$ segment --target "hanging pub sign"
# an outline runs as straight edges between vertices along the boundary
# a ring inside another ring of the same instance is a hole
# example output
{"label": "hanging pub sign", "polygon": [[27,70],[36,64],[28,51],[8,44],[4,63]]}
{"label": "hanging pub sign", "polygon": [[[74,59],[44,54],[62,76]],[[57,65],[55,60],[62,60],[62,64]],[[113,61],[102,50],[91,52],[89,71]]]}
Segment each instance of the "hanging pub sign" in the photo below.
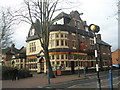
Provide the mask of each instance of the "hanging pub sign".
{"label": "hanging pub sign", "polygon": [[85,49],[85,45],[82,41],[80,44],[80,48],[81,50]]}

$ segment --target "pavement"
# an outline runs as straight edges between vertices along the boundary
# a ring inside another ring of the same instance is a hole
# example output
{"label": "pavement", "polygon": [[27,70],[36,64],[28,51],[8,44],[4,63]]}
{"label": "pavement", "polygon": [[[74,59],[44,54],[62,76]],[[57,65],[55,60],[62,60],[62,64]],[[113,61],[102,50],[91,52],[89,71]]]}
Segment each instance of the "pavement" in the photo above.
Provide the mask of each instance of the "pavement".
{"label": "pavement", "polygon": [[[33,74],[33,77],[21,79],[15,81],[9,80],[3,80],[2,83],[2,88],[44,88],[45,86],[49,86],[47,76],[46,74]],[[50,82],[51,81],[50,85],[58,84],[72,81],[81,80],[85,80],[87,78],[94,78],[96,77],[96,73],[91,73],[86,75],[88,76],[86,77],[85,78],[83,74],[80,74],[80,77],[78,77],[78,74],[70,75],[66,75],[56,76],[56,78],[51,78]],[[76,85],[78,86],[74,85],[76,86],[72,86],[69,88],[77,88],[82,85]],[[107,75],[105,74],[109,72],[103,72],[103,75]],[[88,86],[87,83],[84,85],[87,85],[82,87],[86,87]],[[95,82],[92,84],[96,86],[96,84]],[[115,82],[117,80],[116,78]]]}
{"label": "pavement", "polygon": [[[35,74],[34,76],[29,78],[21,79],[15,81],[9,80],[3,80],[2,83],[2,88],[37,88],[39,86],[43,86],[48,85],[48,81],[47,76],[46,74]],[[84,77],[82,74],[79,78],[77,74],[74,75],[66,75],[56,76],[56,78],[51,78],[51,84],[61,83],[64,82],[73,80],[84,79]]]}

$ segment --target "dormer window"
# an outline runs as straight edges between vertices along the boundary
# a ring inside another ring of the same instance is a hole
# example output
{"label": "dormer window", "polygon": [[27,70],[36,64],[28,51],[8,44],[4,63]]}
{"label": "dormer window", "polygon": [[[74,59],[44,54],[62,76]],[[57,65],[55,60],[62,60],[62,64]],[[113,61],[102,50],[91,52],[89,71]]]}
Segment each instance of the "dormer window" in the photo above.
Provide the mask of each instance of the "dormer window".
{"label": "dormer window", "polygon": [[30,36],[33,36],[35,32],[35,30],[33,28],[30,32]]}
{"label": "dormer window", "polygon": [[80,29],[80,21],[75,21],[75,26],[78,28],[76,29]]}
{"label": "dormer window", "polygon": [[87,25],[86,27],[85,25],[85,31],[89,32]]}

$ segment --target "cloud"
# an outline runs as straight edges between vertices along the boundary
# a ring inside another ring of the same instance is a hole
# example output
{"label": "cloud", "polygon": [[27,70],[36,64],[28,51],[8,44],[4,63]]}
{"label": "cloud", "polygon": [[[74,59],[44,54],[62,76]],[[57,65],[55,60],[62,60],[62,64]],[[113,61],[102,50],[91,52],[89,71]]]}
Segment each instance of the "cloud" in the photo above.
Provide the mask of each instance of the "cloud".
{"label": "cloud", "polygon": [[17,48],[21,48],[22,46],[26,46],[26,38],[28,34],[29,28],[30,30],[30,25],[25,23],[22,24],[18,26],[20,27],[16,27],[18,28],[15,30],[14,36],[13,34],[13,39],[15,42],[13,43],[15,43]]}
{"label": "cloud", "polygon": [[[100,26],[100,30],[101,29],[99,33],[101,33],[103,41],[105,41],[111,45],[112,45],[112,50],[114,50],[118,48],[118,23],[115,16],[114,17],[115,12],[117,12],[116,0],[63,0],[65,1],[61,0],[64,1],[60,3],[59,6],[59,7],[66,8],[73,7],[70,9],[65,9],[61,10],[67,13],[69,13],[73,10],[77,10],[81,13],[85,13],[80,17],[84,20],[87,21],[88,25],[92,24],[92,23]],[[29,28],[27,27],[26,29],[26,25],[22,25],[24,26],[21,26],[21,28],[17,29],[14,36],[15,41],[17,46],[20,47],[24,45],[25,45],[26,36],[28,35]],[[8,6],[17,5],[23,1],[24,0],[4,0],[4,3],[3,1],[1,2],[0,0],[1,5]],[[55,13],[57,14],[60,12]]]}
{"label": "cloud", "polygon": [[[112,0],[111,1],[109,0],[90,0],[87,2],[85,1],[87,0],[83,1],[83,4],[81,8],[84,14],[84,15],[80,17],[82,17],[87,21],[88,25],[93,24],[99,25],[100,27],[100,31],[103,41],[107,42],[108,44],[112,45],[112,51],[113,51],[118,48],[118,23],[116,19],[115,12],[117,12],[117,9],[116,2]],[[95,3],[90,3],[93,2]]]}

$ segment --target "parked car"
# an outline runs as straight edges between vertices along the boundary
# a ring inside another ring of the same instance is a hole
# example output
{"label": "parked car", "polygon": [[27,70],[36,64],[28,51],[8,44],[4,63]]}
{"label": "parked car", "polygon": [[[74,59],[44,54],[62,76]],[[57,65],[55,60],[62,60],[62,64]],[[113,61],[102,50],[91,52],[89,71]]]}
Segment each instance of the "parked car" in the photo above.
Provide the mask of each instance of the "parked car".
{"label": "parked car", "polygon": [[113,66],[112,64],[113,68],[120,68],[120,64],[113,64]]}

